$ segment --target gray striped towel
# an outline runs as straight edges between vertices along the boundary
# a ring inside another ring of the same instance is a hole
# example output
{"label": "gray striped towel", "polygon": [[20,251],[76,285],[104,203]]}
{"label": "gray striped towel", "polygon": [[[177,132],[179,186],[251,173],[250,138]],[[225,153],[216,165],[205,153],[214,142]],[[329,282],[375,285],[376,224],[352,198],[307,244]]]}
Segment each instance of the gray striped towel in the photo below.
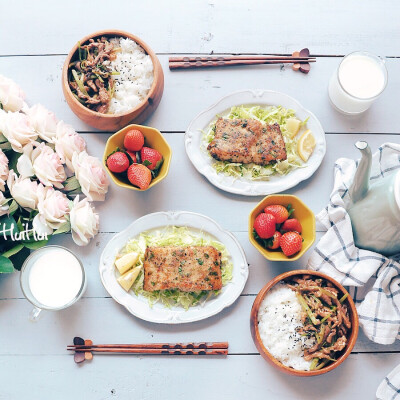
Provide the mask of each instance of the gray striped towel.
{"label": "gray striped towel", "polygon": [[394,400],[400,398],[400,365],[399,365],[389,373],[381,383],[378,388],[376,394],[376,398],[379,400]]}
{"label": "gray striped towel", "polygon": [[[308,268],[326,273],[347,287],[357,306],[361,327],[368,338],[376,343],[385,344],[390,344],[400,337],[399,333],[400,325],[400,266],[398,257],[390,259],[372,251],[360,249],[355,246],[353,236],[350,218],[346,210],[350,200],[348,189],[352,181],[358,162],[350,159],[341,158],[336,161],[334,171],[334,184],[329,203],[317,216],[317,221],[323,226],[326,231],[314,250],[308,262]],[[373,156],[371,175],[371,182],[379,179],[400,169],[400,145],[393,143],[384,143]],[[393,394],[389,397],[377,397],[381,399],[400,399],[400,366],[394,371],[398,382],[392,383],[395,376],[388,377],[381,383]]]}

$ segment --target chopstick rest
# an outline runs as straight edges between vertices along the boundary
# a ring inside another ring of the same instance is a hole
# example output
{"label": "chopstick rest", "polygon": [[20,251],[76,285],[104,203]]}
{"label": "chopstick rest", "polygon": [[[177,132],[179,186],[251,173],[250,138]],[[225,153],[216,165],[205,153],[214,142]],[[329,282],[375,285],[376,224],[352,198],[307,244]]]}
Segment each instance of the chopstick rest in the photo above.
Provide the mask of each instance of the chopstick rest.
{"label": "chopstick rest", "polygon": [[76,336],[73,340],[74,345],[68,345],[66,350],[74,351],[74,362],[81,363],[87,360],[92,360],[94,352],[106,354],[114,353],[115,354],[129,354],[152,355],[211,355],[228,355],[228,342],[212,342],[190,343],[165,343],[143,344],[107,344],[93,345],[92,340],[86,340]]}

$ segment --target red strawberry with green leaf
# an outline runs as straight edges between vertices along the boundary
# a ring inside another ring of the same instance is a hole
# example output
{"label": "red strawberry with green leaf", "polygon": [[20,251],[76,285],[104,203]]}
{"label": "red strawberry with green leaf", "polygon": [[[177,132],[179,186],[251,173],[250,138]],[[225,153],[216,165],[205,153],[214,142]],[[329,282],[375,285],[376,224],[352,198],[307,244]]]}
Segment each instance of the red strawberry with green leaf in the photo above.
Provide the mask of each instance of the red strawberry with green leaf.
{"label": "red strawberry with green leaf", "polygon": [[127,151],[127,152],[131,158],[133,162],[133,163],[137,163],[137,157],[135,152]]}
{"label": "red strawberry with green leaf", "polygon": [[297,219],[293,218],[285,221],[281,227],[281,232],[298,232],[300,235],[302,232],[302,226],[300,222]]}
{"label": "red strawberry with green leaf", "polygon": [[267,247],[270,249],[276,249],[280,247],[280,241],[282,234],[278,231],[276,231],[272,237],[266,241],[267,243]]}
{"label": "red strawberry with green leaf", "polygon": [[159,168],[163,161],[163,157],[160,152],[154,149],[147,147],[143,147],[140,152],[141,161],[143,165],[144,165],[151,170],[154,170]]}
{"label": "red strawberry with green leaf", "polygon": [[262,213],[261,213],[255,219],[253,227],[260,239],[266,239],[271,238],[274,234],[276,230],[276,220],[274,216],[270,214]]}
{"label": "red strawberry with green leaf", "polygon": [[288,211],[284,206],[280,205],[268,205],[264,210],[265,213],[268,213],[273,215],[276,219],[276,224],[280,224],[287,220],[289,216],[289,212]]}
{"label": "red strawberry with green leaf", "polygon": [[145,166],[141,164],[132,164],[128,169],[127,175],[128,179],[132,185],[136,186],[143,190],[147,189],[149,186],[152,178],[151,171]]}
{"label": "red strawberry with green leaf", "polygon": [[143,133],[139,130],[135,129],[130,129],[126,134],[124,138],[124,146],[127,151],[140,151],[142,148],[144,144],[144,137]]}
{"label": "red strawberry with green leaf", "polygon": [[112,153],[107,159],[106,163],[109,170],[114,173],[121,173],[127,170],[129,166],[129,160],[126,154],[120,151],[115,151],[117,152]]}
{"label": "red strawberry with green leaf", "polygon": [[302,246],[302,237],[296,232],[288,232],[284,234],[283,234],[281,238],[280,239],[280,246],[284,254],[289,257],[297,253],[301,250]]}

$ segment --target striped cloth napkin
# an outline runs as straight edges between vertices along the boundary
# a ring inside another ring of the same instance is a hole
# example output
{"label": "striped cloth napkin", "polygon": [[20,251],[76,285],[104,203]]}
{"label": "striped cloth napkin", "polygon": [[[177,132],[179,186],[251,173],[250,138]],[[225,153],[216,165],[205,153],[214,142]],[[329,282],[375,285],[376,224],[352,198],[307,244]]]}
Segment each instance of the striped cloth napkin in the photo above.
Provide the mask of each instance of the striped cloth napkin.
{"label": "striped cloth napkin", "polygon": [[[318,223],[322,225],[326,231],[314,250],[308,262],[308,268],[326,273],[345,286],[350,287],[349,291],[355,302],[359,314],[360,324],[366,336],[371,340],[380,344],[390,344],[400,337],[399,333],[400,325],[400,267],[398,256],[391,259],[374,252],[357,248],[354,243],[350,218],[346,210],[350,200],[348,189],[353,179],[358,162],[350,159],[341,158],[336,161],[334,168],[334,184],[329,203],[317,216]],[[373,160],[370,180],[373,182],[400,169],[400,145],[393,143],[384,143],[373,156]],[[384,380],[379,388],[380,392],[384,393],[382,387],[386,386],[387,391],[392,391],[392,397],[380,397],[381,399],[400,399],[400,366]]]}
{"label": "striped cloth napkin", "polygon": [[376,394],[376,398],[379,400],[394,400],[400,398],[400,365],[393,370],[389,373],[381,383],[378,388]]}

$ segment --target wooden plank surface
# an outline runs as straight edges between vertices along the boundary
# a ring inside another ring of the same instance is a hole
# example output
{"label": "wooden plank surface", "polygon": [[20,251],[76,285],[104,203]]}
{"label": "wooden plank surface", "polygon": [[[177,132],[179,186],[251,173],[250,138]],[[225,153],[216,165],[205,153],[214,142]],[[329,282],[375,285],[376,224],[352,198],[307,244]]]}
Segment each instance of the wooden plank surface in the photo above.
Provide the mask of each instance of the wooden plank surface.
{"label": "wooden plank surface", "polygon": [[[98,400],[129,399],[151,400],[166,399],[182,400],[193,399],[213,399],[228,400],[245,398],[250,399],[308,400],[313,399],[374,400],[376,388],[385,375],[385,371],[394,368],[399,362],[397,354],[359,354],[350,355],[346,363],[328,374],[312,378],[301,378],[284,375],[269,365],[258,355],[230,356],[226,358],[204,359],[176,357],[96,356],[91,363],[78,366],[74,364],[72,357],[67,355],[25,356],[12,355],[0,357],[1,382],[20,382],[14,385],[2,385],[1,398],[5,400],[16,399],[42,400],[47,399],[67,400],[76,399],[94,399]],[[22,374],[28,364],[30,372]]]}
{"label": "wooden plank surface", "polygon": [[387,56],[397,56],[400,45],[400,36],[397,17],[400,13],[400,3],[392,0],[365,0],[361,3],[357,0],[339,0],[328,2],[309,0],[287,0],[283,3],[279,0],[264,2],[256,0],[194,0],[184,7],[181,0],[151,0],[141,1],[119,0],[112,3],[86,0],[87,15],[80,0],[72,0],[56,3],[50,0],[37,0],[34,5],[23,0],[4,1],[0,2],[0,33],[8,34],[12,32],[12,40],[3,41],[0,51],[2,55],[24,54],[65,54],[82,37],[94,31],[115,27],[129,31],[141,37],[160,53],[207,53],[211,52],[260,53],[290,53],[303,47],[309,47],[313,54],[343,55],[355,50],[366,49]]}

